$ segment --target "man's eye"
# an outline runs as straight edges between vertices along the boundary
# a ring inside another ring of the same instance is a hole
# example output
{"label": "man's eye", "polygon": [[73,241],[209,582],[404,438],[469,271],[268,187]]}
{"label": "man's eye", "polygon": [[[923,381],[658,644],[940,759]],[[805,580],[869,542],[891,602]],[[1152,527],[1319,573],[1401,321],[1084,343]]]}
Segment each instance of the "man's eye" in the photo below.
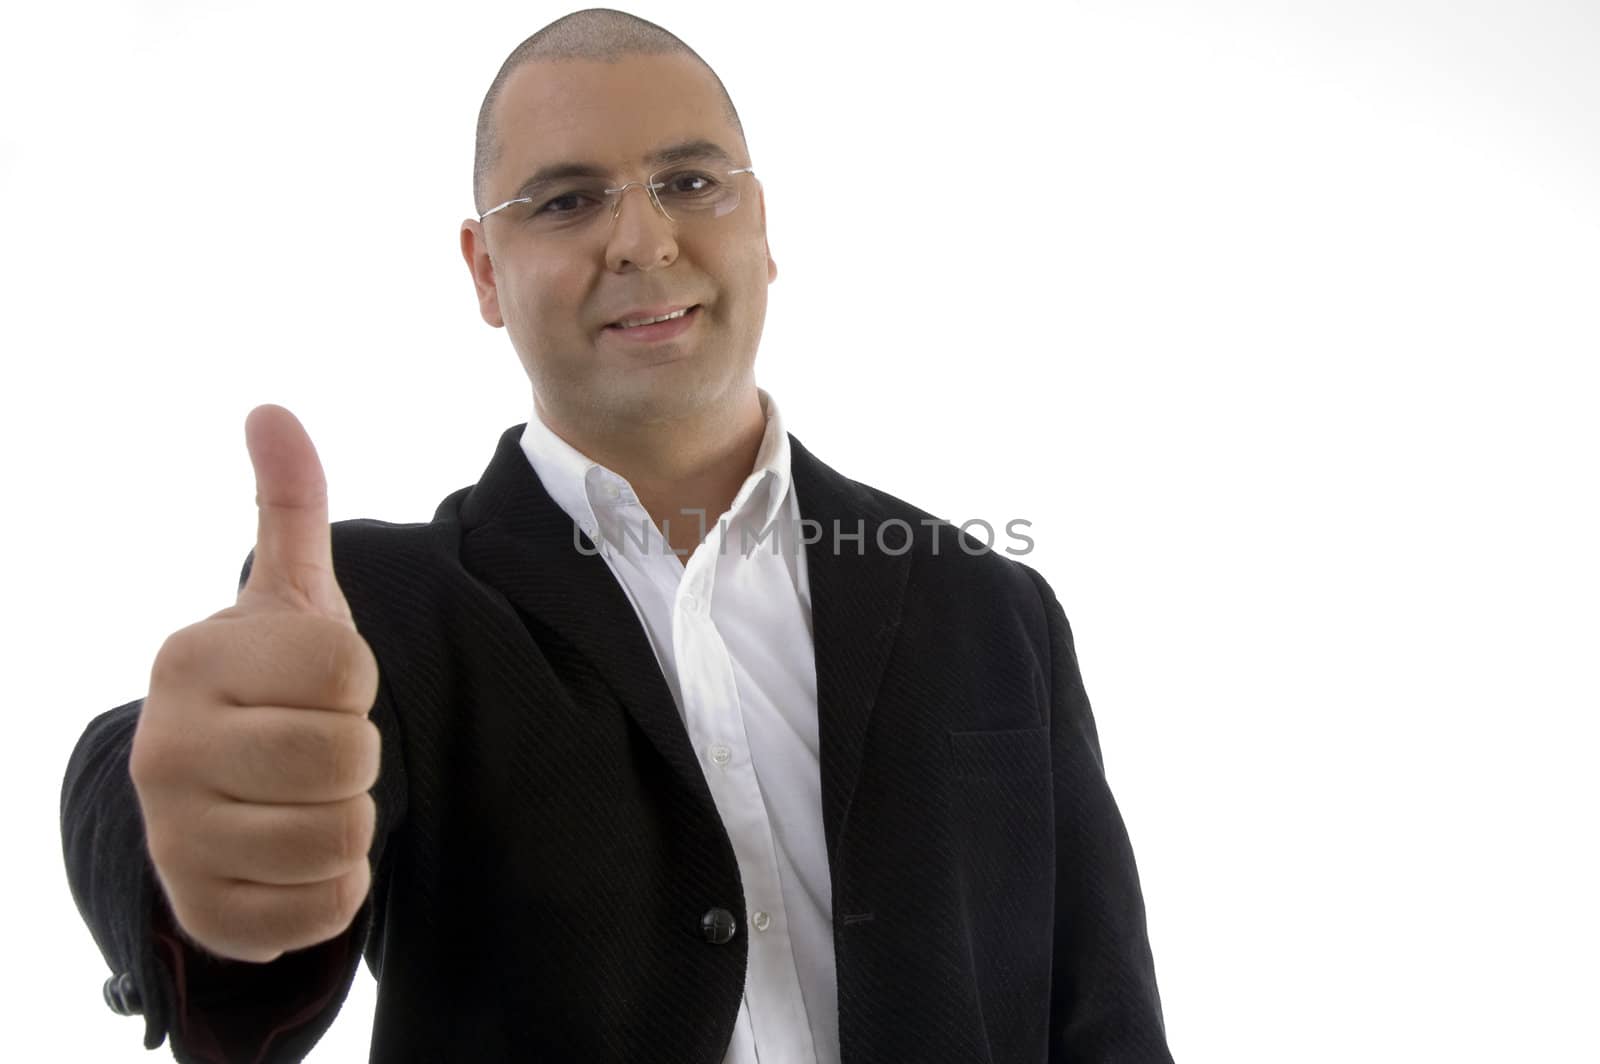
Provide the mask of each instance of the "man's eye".
{"label": "man's eye", "polygon": [[580,192],[570,192],[549,199],[534,213],[538,214],[561,215],[576,213],[584,207],[585,194]]}
{"label": "man's eye", "polygon": [[719,184],[713,175],[696,170],[675,175],[667,182],[668,191],[673,194],[694,196],[707,194],[716,190]]}

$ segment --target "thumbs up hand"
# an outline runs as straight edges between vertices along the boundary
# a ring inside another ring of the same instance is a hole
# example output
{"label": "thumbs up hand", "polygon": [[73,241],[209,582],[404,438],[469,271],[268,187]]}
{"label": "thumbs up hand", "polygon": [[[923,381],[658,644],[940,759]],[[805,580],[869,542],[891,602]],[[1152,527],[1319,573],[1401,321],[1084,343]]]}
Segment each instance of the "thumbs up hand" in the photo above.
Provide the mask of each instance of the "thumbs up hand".
{"label": "thumbs up hand", "polygon": [[255,473],[259,524],[253,565],[234,605],[169,636],[156,656],[128,762],[153,864],[178,925],[195,943],[220,957],[262,963],[336,937],[348,929],[371,888],[367,855],[375,832],[376,806],[368,791],[378,780],[380,735],[367,715],[376,699],[379,675],[375,656],[359,633],[334,574],[324,475],[315,449],[300,423],[285,408],[258,406],[245,420],[247,443]]}

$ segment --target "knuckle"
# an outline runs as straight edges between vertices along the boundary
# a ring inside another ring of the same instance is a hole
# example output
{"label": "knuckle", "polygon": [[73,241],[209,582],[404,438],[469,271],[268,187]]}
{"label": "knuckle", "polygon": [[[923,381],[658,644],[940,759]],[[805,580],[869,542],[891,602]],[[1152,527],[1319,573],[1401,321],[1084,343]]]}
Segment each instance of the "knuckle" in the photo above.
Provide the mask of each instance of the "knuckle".
{"label": "knuckle", "polygon": [[173,914],[182,929],[198,942],[215,952],[236,956],[239,950],[251,948],[252,944],[239,920],[227,918],[234,910],[227,883],[216,883],[208,889],[183,891],[175,890],[171,900]]}
{"label": "knuckle", "polygon": [[152,864],[163,879],[181,881],[184,855],[184,849],[180,842],[184,833],[165,830],[160,821],[152,818],[147,827],[146,845]]}
{"label": "knuckle", "polygon": [[323,833],[319,848],[332,865],[330,872],[347,870],[355,861],[364,859],[370,846],[372,836],[373,820],[368,809],[369,801],[364,796],[339,803],[322,817]]}
{"label": "knuckle", "polygon": [[333,886],[332,897],[332,933],[337,934],[348,928],[366,900],[370,885],[370,870],[364,859],[357,867],[332,881]]}
{"label": "knuckle", "polygon": [[365,895],[365,889],[357,876],[355,869],[348,873],[321,881],[305,888],[304,905],[300,913],[301,921],[296,928],[302,944],[308,945],[335,937],[349,926]]}
{"label": "knuckle", "polygon": [[345,815],[346,826],[344,846],[340,856],[343,862],[353,862],[365,859],[368,854],[375,834],[376,818],[376,804],[370,796],[363,794],[346,803],[349,810]]}
{"label": "knuckle", "polygon": [[340,726],[333,730],[329,742],[330,779],[343,791],[356,789],[365,775],[369,756],[365,733],[358,727],[361,722],[346,718],[336,721]]}
{"label": "knuckle", "polygon": [[159,743],[153,739],[147,726],[149,718],[143,712],[130,746],[128,767],[131,780],[143,804],[147,791],[162,777],[165,761]]}
{"label": "knuckle", "polygon": [[158,650],[152,665],[150,682],[151,690],[172,688],[191,683],[203,659],[198,633],[199,625],[190,625],[168,635]]}
{"label": "knuckle", "polygon": [[324,681],[331,706],[337,708],[364,711],[370,708],[375,692],[369,651],[364,642],[355,632],[340,627],[330,632],[324,641],[325,661]]}
{"label": "knuckle", "polygon": [[355,664],[347,641],[337,637],[336,633],[330,631],[321,636],[321,647],[323,654],[323,684],[331,706],[342,706],[348,698],[352,687]]}
{"label": "knuckle", "polygon": [[368,791],[375,787],[380,777],[382,756],[382,735],[377,725],[368,719],[361,719],[359,729],[360,773],[357,781],[362,790]]}
{"label": "knuckle", "polygon": [[180,891],[190,880],[190,865],[194,859],[190,846],[184,845],[184,832],[180,830],[169,830],[152,824],[144,844],[150,855],[150,864],[156,868],[154,873]]}
{"label": "knuckle", "polygon": [[168,718],[175,710],[167,701],[149,698],[140,714],[129,749],[128,766],[131,779],[142,800],[152,791],[183,781],[195,767],[185,748],[187,741],[192,741],[196,732],[194,727],[173,726]]}
{"label": "knuckle", "polygon": [[168,900],[172,915],[179,927],[191,937],[204,944],[217,938],[216,929],[210,926],[201,909],[197,909],[192,903],[188,893],[176,884],[172,884],[168,891]]}

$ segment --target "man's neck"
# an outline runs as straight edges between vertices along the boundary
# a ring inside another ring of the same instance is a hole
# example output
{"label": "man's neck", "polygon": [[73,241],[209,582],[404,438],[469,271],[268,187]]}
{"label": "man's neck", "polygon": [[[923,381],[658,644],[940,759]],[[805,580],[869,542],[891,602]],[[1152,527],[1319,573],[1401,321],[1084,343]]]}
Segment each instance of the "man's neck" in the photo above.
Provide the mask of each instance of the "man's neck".
{"label": "man's neck", "polygon": [[540,404],[536,412],[556,434],[582,453],[624,477],[672,548],[685,558],[727,509],[754,467],[767,422],[754,384],[737,402],[692,419],[635,426],[612,427],[601,434],[588,435],[553,416]]}

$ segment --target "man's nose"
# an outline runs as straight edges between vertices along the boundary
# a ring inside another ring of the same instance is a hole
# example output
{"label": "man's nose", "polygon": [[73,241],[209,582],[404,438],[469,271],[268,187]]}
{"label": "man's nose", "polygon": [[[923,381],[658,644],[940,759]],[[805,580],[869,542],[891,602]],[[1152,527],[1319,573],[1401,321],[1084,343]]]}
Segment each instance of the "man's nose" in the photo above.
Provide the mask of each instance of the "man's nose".
{"label": "man's nose", "polygon": [[[626,261],[643,268],[671,262],[676,256],[675,223],[667,217],[644,182],[631,182],[618,193],[613,213],[607,251],[609,267],[617,270]],[[634,186],[638,186],[639,195],[630,196]]]}

